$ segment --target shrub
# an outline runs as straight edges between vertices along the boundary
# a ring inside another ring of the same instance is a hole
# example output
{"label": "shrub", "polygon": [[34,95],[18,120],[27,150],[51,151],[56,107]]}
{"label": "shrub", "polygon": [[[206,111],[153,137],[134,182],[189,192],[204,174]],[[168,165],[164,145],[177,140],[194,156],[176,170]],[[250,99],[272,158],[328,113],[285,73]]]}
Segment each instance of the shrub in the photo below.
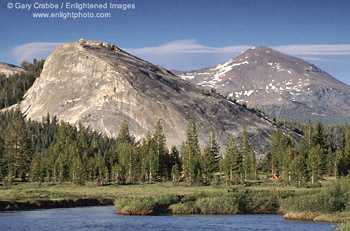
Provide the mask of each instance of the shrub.
{"label": "shrub", "polygon": [[155,204],[152,198],[150,197],[145,197],[143,198],[136,198],[130,201],[130,202],[120,209],[119,213],[121,214],[130,215],[152,215],[155,213],[154,208],[155,208]]}
{"label": "shrub", "polygon": [[198,214],[199,212],[198,208],[197,208],[193,205],[195,204],[190,202],[188,203],[179,203],[170,205],[169,210],[170,210],[172,214]]}
{"label": "shrub", "polygon": [[278,199],[276,194],[270,192],[262,191],[258,191],[256,192],[252,192],[250,196],[250,198],[251,204],[249,208],[246,208],[251,211],[249,212],[256,213],[274,213],[278,211],[280,206],[279,205]]}
{"label": "shrub", "polygon": [[119,214],[132,215],[152,215],[169,213],[169,209],[168,209],[171,204],[177,203],[181,199],[176,195],[162,195],[157,197],[150,196],[146,197],[128,198],[120,198],[115,200],[115,207]]}
{"label": "shrub", "polygon": [[281,201],[283,211],[292,212],[313,212],[330,213],[340,211],[345,211],[346,207],[349,202],[349,199],[346,194],[347,189],[341,185],[343,184],[339,182],[335,182],[322,190],[314,192],[309,192],[306,194],[299,196],[294,195],[287,198]]}
{"label": "shrub", "polygon": [[131,203],[131,201],[135,198],[116,198],[114,201],[115,208],[118,210],[119,210]]}
{"label": "shrub", "polygon": [[222,196],[209,197],[203,198],[198,199],[195,204],[197,208],[199,208],[201,213],[204,214],[236,214],[241,212],[241,201],[239,197],[226,195],[222,195]]}

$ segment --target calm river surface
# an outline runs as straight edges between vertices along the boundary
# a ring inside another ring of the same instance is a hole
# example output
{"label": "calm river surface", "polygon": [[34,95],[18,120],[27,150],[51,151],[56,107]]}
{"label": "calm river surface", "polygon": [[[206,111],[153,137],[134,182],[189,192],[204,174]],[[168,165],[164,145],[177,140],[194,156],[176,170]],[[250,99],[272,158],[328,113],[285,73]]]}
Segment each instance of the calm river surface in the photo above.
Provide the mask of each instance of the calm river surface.
{"label": "calm river surface", "polygon": [[326,230],[330,231],[332,228],[332,224],[326,223],[320,223],[293,221],[284,220],[282,215],[215,215],[211,216],[205,215],[175,216],[126,216],[116,215],[113,206],[101,206],[97,207],[85,207],[65,209],[54,209],[27,211],[11,212],[0,212],[0,230],[21,230],[25,231],[32,230],[38,231],[43,230],[57,230],[61,231],[70,230],[133,230],[140,231],[144,230],[149,231],[166,231],[189,230],[193,231],[202,230],[216,230],[220,231],[231,230],[279,230],[288,231],[305,230],[309,231],[318,230]]}

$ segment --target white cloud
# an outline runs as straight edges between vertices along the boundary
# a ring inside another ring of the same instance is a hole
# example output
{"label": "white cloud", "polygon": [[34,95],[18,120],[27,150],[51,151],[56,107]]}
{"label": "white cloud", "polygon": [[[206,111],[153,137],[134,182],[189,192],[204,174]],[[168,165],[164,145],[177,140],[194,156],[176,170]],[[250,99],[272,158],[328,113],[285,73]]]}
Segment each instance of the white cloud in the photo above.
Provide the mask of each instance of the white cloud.
{"label": "white cloud", "polygon": [[336,45],[296,45],[276,46],[270,48],[272,48],[282,52],[285,53],[293,55],[321,55],[319,56],[327,55],[331,56],[336,55],[350,55],[350,44],[338,44]]}
{"label": "white cloud", "polygon": [[25,60],[32,61],[34,58],[39,59],[46,59],[53,51],[58,45],[63,44],[61,43],[53,43],[43,42],[39,42],[37,43],[29,43],[21,45],[16,47],[11,51],[11,55],[15,61],[19,63]]}
{"label": "white cloud", "polygon": [[[241,52],[252,47],[251,45],[240,45],[217,47],[203,45],[192,39],[186,40],[179,40],[152,47],[132,48],[123,49],[134,55],[144,59],[152,63],[163,66],[168,69],[189,70],[194,70],[212,66],[216,64],[225,62],[230,59],[236,56]],[[350,56],[350,44],[324,45],[296,45],[274,46],[272,48],[284,53],[305,59],[337,75],[337,69],[343,69],[349,64]],[[16,47],[12,50],[11,55],[18,64],[24,60],[30,61],[34,58],[40,59],[45,58],[61,43],[38,42],[25,44]],[[339,66],[336,68],[332,66],[328,67],[330,62]],[[345,75],[344,73],[340,75]]]}
{"label": "white cloud", "polygon": [[152,63],[157,64],[163,66],[168,69],[191,70],[198,69],[211,66],[218,63],[227,61],[237,55],[241,52],[252,47],[253,46],[241,45],[236,46],[216,47],[207,46],[197,43],[197,40],[179,40],[153,47],[135,48],[126,48],[125,50],[132,54],[148,61]]}
{"label": "white cloud", "polygon": [[[194,53],[201,54],[205,53],[209,54],[216,53],[233,53],[242,52],[252,47],[248,45],[240,45],[221,47],[213,47],[202,45],[196,42],[196,40],[179,40],[153,47],[135,48],[126,48],[126,50],[133,54],[137,55],[156,54],[181,54]],[[270,47],[284,53],[296,55],[350,55],[350,44],[339,44],[335,45],[294,45],[276,46]]]}
{"label": "white cloud", "polygon": [[154,47],[137,48],[135,49],[130,48],[126,48],[127,51],[131,53],[136,55],[153,54],[182,54],[180,53],[186,54],[190,53],[195,54],[195,53],[199,54],[228,53],[234,53],[241,52],[251,47],[252,46],[241,45],[237,46],[217,47],[212,47],[199,44],[194,40],[179,40],[164,44]]}
{"label": "white cloud", "polygon": [[[195,40],[176,40],[168,43],[153,47],[135,48],[126,48],[127,51],[132,54],[140,57],[155,64],[161,65],[169,69],[190,70],[208,67],[218,63],[224,62],[234,57],[240,53],[253,46],[247,45],[239,45],[220,47],[207,46],[200,44]],[[350,55],[350,44],[338,44],[336,45],[296,45],[272,46],[271,48],[287,54],[299,57],[309,61],[321,62],[339,60],[339,56],[345,56]]]}

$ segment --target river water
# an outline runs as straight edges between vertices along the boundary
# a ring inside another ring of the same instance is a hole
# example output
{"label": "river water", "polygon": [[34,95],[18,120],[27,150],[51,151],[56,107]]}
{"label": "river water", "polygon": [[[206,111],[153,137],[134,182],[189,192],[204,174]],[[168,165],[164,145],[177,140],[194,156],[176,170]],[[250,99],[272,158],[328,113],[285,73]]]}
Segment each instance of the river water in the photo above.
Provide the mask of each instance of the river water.
{"label": "river water", "polygon": [[215,230],[219,231],[234,230],[260,230],[305,231],[303,230],[311,231],[332,230],[332,224],[326,223],[321,223],[294,221],[284,220],[282,215],[199,215],[177,216],[124,216],[116,214],[113,206],[99,206],[95,207],[85,207],[62,209],[52,209],[28,211],[10,212],[0,212],[0,230],[21,230],[26,231],[57,230],[61,231],[76,230],[116,230],[157,231],[168,231],[189,230],[193,231],[206,230]]}

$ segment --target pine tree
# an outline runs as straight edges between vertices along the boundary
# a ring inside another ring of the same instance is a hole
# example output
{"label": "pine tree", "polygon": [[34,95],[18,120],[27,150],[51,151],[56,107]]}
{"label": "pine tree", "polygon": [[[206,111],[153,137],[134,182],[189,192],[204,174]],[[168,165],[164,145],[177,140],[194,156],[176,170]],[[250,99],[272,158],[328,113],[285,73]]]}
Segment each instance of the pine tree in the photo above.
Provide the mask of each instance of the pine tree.
{"label": "pine tree", "polygon": [[309,122],[304,126],[303,131],[303,137],[301,143],[299,147],[299,151],[298,152],[303,155],[306,160],[307,158],[307,157],[313,146],[313,131],[311,121],[307,121]]}
{"label": "pine tree", "polygon": [[211,150],[209,146],[206,146],[203,151],[203,154],[201,160],[202,173],[204,174],[205,178],[206,179],[204,179],[206,183],[210,182],[210,181],[215,170],[216,169],[214,160]]}
{"label": "pine tree", "polygon": [[177,182],[181,179],[180,178],[179,166],[176,164],[172,166],[172,172],[171,170],[172,180],[173,182]]}
{"label": "pine tree", "polygon": [[183,150],[183,156],[184,174],[187,182],[191,185],[197,180],[201,177],[196,175],[200,173],[200,149],[198,139],[195,122],[191,120],[190,119],[187,131],[187,137]]}
{"label": "pine tree", "polygon": [[178,168],[179,172],[180,172],[182,164],[179,151],[178,150],[175,146],[172,146],[170,154],[171,166],[177,165],[179,169]]}
{"label": "pine tree", "polygon": [[84,158],[85,159],[90,158],[94,156],[94,151],[92,147],[91,136],[90,138],[89,133],[87,129],[83,127],[84,126],[80,123],[79,122],[78,136],[77,138],[79,151],[84,154],[82,155]]}
{"label": "pine tree", "polygon": [[332,151],[332,148],[329,146],[328,148],[326,160],[326,166],[325,164],[327,174],[329,175],[327,176],[332,176],[334,172],[334,166],[335,158]]}
{"label": "pine tree", "polygon": [[144,182],[149,180],[149,176],[148,159],[148,155],[151,143],[152,143],[152,139],[151,134],[148,130],[146,137],[147,138],[143,138],[141,144],[139,148],[140,152],[140,158],[141,164],[140,162],[141,174],[141,181],[143,181]]}
{"label": "pine tree", "polygon": [[160,175],[158,175],[160,171],[159,170],[159,156],[157,151],[156,150],[157,148],[153,141],[150,145],[147,156],[147,160],[148,178],[150,183],[154,182],[158,177]]}
{"label": "pine tree", "polygon": [[45,173],[44,158],[41,153],[37,153],[33,159],[31,163],[30,170],[30,175],[31,181],[38,182],[43,182],[44,180]]}
{"label": "pine tree", "polygon": [[79,155],[75,155],[75,157],[73,160],[73,164],[71,168],[71,180],[73,184],[82,185],[86,184],[85,183],[85,175],[86,171],[84,167],[83,163]]}
{"label": "pine tree", "polygon": [[124,120],[121,127],[120,131],[117,138],[117,142],[118,144],[122,143],[126,143],[131,142],[131,137],[129,131],[128,123]]}
{"label": "pine tree", "polygon": [[275,133],[272,134],[270,142],[270,148],[268,152],[267,157],[270,169],[271,169],[271,176],[276,177],[281,170],[283,163],[283,154],[285,151],[287,147],[287,143],[283,135],[283,134],[282,130],[278,129]]}
{"label": "pine tree", "polygon": [[124,184],[126,181],[126,169],[120,164],[115,164],[113,167],[113,178],[115,183],[120,184]]}
{"label": "pine tree", "polygon": [[8,172],[15,177],[21,177],[24,181],[26,178],[26,176],[29,172],[29,168],[32,157],[32,154],[30,148],[30,141],[28,137],[28,133],[25,121],[20,111],[15,111],[12,119],[8,128],[7,133],[5,137],[5,157],[7,161],[7,166]]}
{"label": "pine tree", "polygon": [[95,158],[95,169],[94,171],[97,176],[96,178],[97,182],[99,185],[103,185],[103,184],[107,183],[108,177],[108,170],[106,173],[107,164],[106,166],[105,160],[102,154],[101,150],[99,150],[97,155]]}
{"label": "pine tree", "polygon": [[164,179],[168,176],[169,177],[171,173],[171,165],[170,158],[168,150],[166,146],[166,140],[160,120],[157,123],[153,137],[155,146],[155,150],[154,150],[157,156],[158,162],[159,160],[158,166],[157,173],[160,177]]}
{"label": "pine tree", "polygon": [[342,150],[338,149],[337,148],[335,155],[333,171],[334,171],[333,174],[336,177],[334,178],[338,178],[338,177],[342,171],[343,170],[342,168],[343,158],[343,154]]}
{"label": "pine tree", "polygon": [[321,148],[319,144],[317,144],[316,147],[312,147],[312,148],[307,159],[307,166],[311,180],[312,185],[314,184],[315,180],[322,172],[322,157],[323,153]]}
{"label": "pine tree", "polygon": [[213,127],[210,127],[209,138],[208,147],[210,148],[210,152],[212,156],[214,167],[213,165],[213,170],[216,171],[218,170],[219,166],[219,162],[221,158],[220,153],[220,147],[217,141],[217,140]]}
{"label": "pine tree", "polygon": [[61,185],[62,184],[64,180],[65,181],[68,176],[69,170],[69,168],[67,162],[67,158],[64,153],[60,153],[57,158],[55,164],[55,179],[56,177],[58,181]]}
{"label": "pine tree", "polygon": [[159,180],[160,167],[159,164],[160,164],[159,157],[155,140],[151,135],[149,131],[146,137],[142,142],[139,148],[140,155],[139,159],[140,163],[139,162],[140,168],[141,180],[150,182],[151,183]]}
{"label": "pine tree", "polygon": [[117,164],[116,164],[112,166],[111,167],[110,178],[110,182],[114,183],[118,183],[118,175],[117,168]]}
{"label": "pine tree", "polygon": [[203,153],[201,160],[202,173],[203,173],[205,177],[205,181],[208,182],[211,180],[213,173],[219,170],[219,162],[221,158],[220,155],[219,150],[220,148],[216,139],[216,136],[214,132],[214,130],[211,126],[209,134],[209,138],[207,146],[204,148]]}
{"label": "pine tree", "polygon": [[249,173],[251,169],[249,168],[251,167],[250,162],[250,154],[249,156],[250,149],[246,128],[247,127],[243,126],[242,134],[241,138],[240,151],[243,158],[242,164],[243,162],[244,179],[247,179],[248,177],[248,173]]}
{"label": "pine tree", "polygon": [[[109,167],[113,168],[111,167],[118,163],[119,159],[118,161],[118,154],[116,149],[118,149],[114,146],[112,146],[107,152],[106,159],[109,166]],[[96,152],[96,151],[97,150],[93,151]]]}
{"label": "pine tree", "polygon": [[291,170],[292,168],[292,179],[293,179],[297,182],[297,186],[300,187],[302,183],[305,176],[306,166],[305,159],[303,155],[301,154],[296,154],[293,160]]}
{"label": "pine tree", "polygon": [[312,136],[313,141],[313,145],[315,148],[318,144],[319,145],[322,152],[321,158],[322,166],[322,171],[325,172],[326,172],[326,167],[327,157],[328,147],[324,129],[322,122],[319,120],[317,120],[314,127],[313,134],[313,138]]}
{"label": "pine tree", "polygon": [[258,166],[255,153],[253,148],[251,146],[249,156],[250,163],[250,167],[249,165],[250,172],[249,174],[253,180],[257,179],[257,174]]}
{"label": "pine tree", "polygon": [[233,183],[235,178],[238,182],[238,180],[242,182],[243,180],[243,158],[241,154],[238,150],[232,139],[231,138],[225,150],[225,156],[223,160],[223,168],[225,173],[226,179],[226,184]]}
{"label": "pine tree", "polygon": [[[137,151],[134,144],[126,142],[122,143],[117,146],[118,159],[119,161],[118,165],[120,169],[120,179],[125,179],[127,183],[133,183],[137,176],[138,165],[137,167]],[[126,174],[123,177],[122,174]]]}
{"label": "pine tree", "polygon": [[125,183],[125,181],[128,183],[132,183],[137,180],[140,176],[139,171],[140,173],[140,166],[138,165],[139,161],[139,154],[135,144],[132,139],[130,135],[128,125],[126,121],[124,121],[121,128],[117,138],[117,145],[116,149],[117,153],[118,164],[116,168],[118,171],[118,177],[121,183]]}
{"label": "pine tree", "polygon": [[319,120],[317,120],[314,127],[313,138],[313,144],[317,145],[318,144],[319,144],[321,148],[325,148],[327,145],[327,140],[326,142],[324,127],[321,121]]}
{"label": "pine tree", "polygon": [[293,179],[292,180],[293,174],[293,167],[294,153],[293,149],[291,145],[288,145],[286,152],[284,155],[283,165],[282,169],[284,177],[285,176],[286,176],[288,185],[290,185]]}

